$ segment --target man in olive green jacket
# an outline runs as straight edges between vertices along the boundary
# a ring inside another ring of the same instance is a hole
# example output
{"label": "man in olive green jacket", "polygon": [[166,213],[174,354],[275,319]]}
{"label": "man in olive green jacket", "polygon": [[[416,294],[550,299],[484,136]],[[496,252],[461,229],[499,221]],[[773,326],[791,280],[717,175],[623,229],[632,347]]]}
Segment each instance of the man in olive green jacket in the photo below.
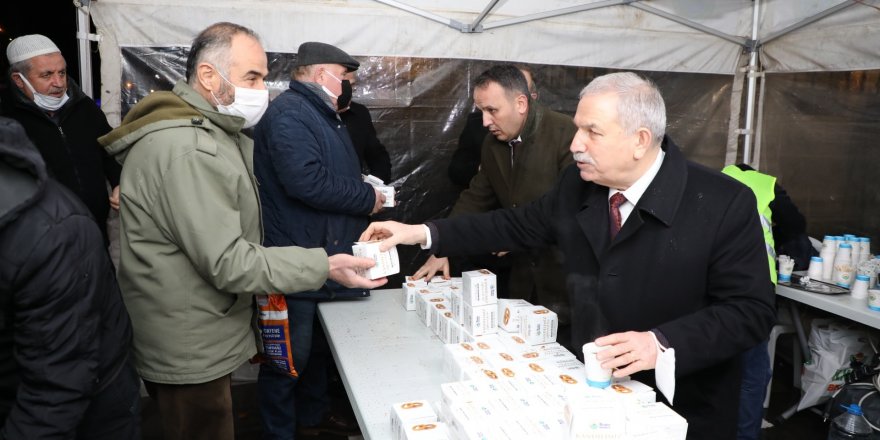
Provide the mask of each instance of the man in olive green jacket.
{"label": "man in olive green jacket", "polygon": [[[512,65],[500,65],[491,68],[478,77],[474,86],[474,102],[483,112],[483,125],[489,129],[489,135],[483,140],[480,168],[454,206],[450,216],[483,212],[501,208],[514,208],[535,200],[552,188],[562,170],[574,162],[569,148],[576,129],[570,117],[550,110],[531,99],[526,79],[520,70]],[[564,283],[559,252],[556,248],[511,255],[510,297],[526,299],[549,308],[558,314],[561,326],[558,335],[562,344],[569,340],[569,303]],[[426,275],[429,280],[438,271],[449,277],[449,259],[432,257],[415,274],[416,279]]]}
{"label": "man in olive green jacket", "polygon": [[135,106],[117,129],[99,140],[123,165],[121,181],[121,261],[118,280],[133,324],[135,364],[159,405],[165,439],[190,438],[232,439],[234,435],[229,374],[257,352],[252,324],[253,314],[252,295],[274,292],[293,293],[318,289],[330,278],[349,287],[376,288],[385,280],[371,281],[357,275],[355,269],[373,266],[373,262],[343,254],[328,257],[323,250],[288,247],[264,248],[257,185],[253,175],[253,142],[239,131],[258,122],[269,101],[263,78],[268,73],[266,54],[252,30],[229,23],[218,23],[204,30],[193,42],[187,65],[187,82],[179,81],[171,92],[155,92]]}

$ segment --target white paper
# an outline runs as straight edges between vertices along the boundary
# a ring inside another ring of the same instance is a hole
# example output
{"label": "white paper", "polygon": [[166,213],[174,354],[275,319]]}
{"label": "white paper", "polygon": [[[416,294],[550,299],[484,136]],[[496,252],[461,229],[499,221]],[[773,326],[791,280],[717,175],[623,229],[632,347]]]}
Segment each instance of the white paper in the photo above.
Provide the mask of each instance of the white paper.
{"label": "white paper", "polygon": [[673,401],[676,383],[675,376],[675,350],[672,348],[668,348],[664,351],[661,351],[658,343],[658,354],[655,369],[655,378],[657,387],[666,398],[670,405],[673,405]]}

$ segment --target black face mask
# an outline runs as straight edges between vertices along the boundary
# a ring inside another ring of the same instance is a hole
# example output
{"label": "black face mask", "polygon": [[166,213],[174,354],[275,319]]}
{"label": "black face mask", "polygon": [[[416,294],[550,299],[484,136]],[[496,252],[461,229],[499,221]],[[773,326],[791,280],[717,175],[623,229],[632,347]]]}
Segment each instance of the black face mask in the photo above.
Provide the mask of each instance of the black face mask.
{"label": "black face mask", "polygon": [[341,80],[341,94],[337,98],[337,108],[340,110],[347,108],[350,104],[352,99],[352,88],[350,80]]}

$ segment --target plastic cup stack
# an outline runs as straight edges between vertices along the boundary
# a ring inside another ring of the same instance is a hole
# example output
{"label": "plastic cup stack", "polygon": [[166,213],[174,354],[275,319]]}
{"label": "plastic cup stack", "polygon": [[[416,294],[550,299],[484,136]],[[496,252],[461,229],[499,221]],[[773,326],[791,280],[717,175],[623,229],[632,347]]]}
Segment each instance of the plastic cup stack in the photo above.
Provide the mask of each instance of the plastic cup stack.
{"label": "plastic cup stack", "polygon": [[869,277],[865,275],[857,275],[854,283],[850,293],[851,297],[858,299],[866,299],[868,296],[868,291]]}
{"label": "plastic cup stack", "polygon": [[834,260],[834,265],[832,275],[832,282],[841,287],[850,288],[852,284],[855,269],[852,263],[852,247],[850,244],[845,242],[839,246],[837,254]]}
{"label": "plastic cup stack", "polygon": [[823,265],[824,259],[820,256],[813,256],[811,258],[808,270],[808,274],[809,278],[816,280],[821,280],[825,278],[823,278],[824,264]]}
{"label": "plastic cup stack", "polygon": [[777,257],[778,263],[778,282],[790,282],[792,272],[794,267],[795,261],[790,257],[786,255],[780,255]]}
{"label": "plastic cup stack", "polygon": [[820,257],[823,261],[821,276],[815,278],[824,281],[831,281],[833,268],[834,259],[837,253],[838,241],[837,237],[835,236],[826,235],[823,241],[822,248],[820,252]]}

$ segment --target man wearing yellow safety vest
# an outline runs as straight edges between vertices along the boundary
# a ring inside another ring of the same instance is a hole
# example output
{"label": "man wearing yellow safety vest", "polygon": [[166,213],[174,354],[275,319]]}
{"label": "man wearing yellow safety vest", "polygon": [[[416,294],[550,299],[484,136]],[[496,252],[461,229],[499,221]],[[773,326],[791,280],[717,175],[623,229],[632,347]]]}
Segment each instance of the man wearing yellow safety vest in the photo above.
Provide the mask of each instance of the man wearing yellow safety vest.
{"label": "man wearing yellow safety vest", "polygon": [[[806,234],[806,221],[785,191],[776,181],[776,177],[761,173],[744,164],[726,166],[722,172],[745,184],[754,192],[757,200],[757,208],[763,231],[772,282],[777,283],[776,260],[777,252],[788,255],[796,261],[795,269],[801,270],[807,268],[812,249]],[[744,353],[737,439],[759,439],[766,390],[772,374],[769,357],[767,340]]]}

